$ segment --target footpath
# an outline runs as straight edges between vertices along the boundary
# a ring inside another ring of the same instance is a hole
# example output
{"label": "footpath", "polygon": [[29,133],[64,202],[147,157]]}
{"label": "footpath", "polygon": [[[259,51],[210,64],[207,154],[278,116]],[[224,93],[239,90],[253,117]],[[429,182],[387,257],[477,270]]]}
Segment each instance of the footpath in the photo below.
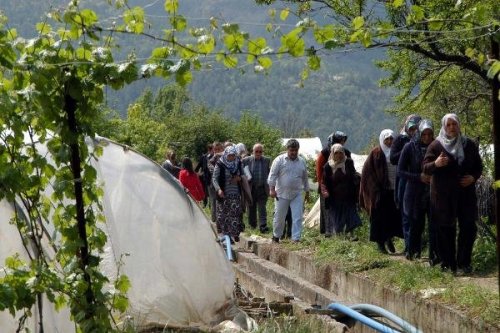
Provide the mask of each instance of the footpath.
{"label": "footpath", "polygon": [[[468,316],[465,312],[450,305],[436,302],[432,299],[432,294],[440,290],[428,290],[429,294],[421,293],[402,292],[390,286],[379,283],[362,274],[348,272],[332,264],[317,265],[311,253],[304,250],[292,250],[282,243],[276,244],[267,239],[253,235],[242,236],[240,242],[235,245],[235,257],[234,270],[239,283],[255,296],[265,298],[267,302],[291,302],[294,306],[294,311],[303,312],[313,309],[325,309],[330,304],[335,302],[347,305],[362,304],[372,304],[390,311],[424,332],[500,332],[500,318],[497,324],[487,323],[479,319]],[[353,322],[331,324],[332,332],[368,332],[365,327]],[[456,277],[456,279],[471,281],[498,293],[496,278]],[[390,256],[395,260],[405,260],[403,256]]]}

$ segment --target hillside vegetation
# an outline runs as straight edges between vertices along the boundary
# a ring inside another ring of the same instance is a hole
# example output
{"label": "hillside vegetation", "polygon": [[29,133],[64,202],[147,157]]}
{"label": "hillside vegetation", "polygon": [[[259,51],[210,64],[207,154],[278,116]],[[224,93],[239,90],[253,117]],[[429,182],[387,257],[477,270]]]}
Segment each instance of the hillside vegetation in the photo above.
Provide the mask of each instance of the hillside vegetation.
{"label": "hillside vegetation", "polygon": [[[210,70],[204,69],[194,73],[194,82],[187,88],[194,99],[210,108],[214,108],[237,120],[245,111],[258,114],[266,122],[281,129],[285,136],[318,136],[324,141],[327,135],[335,130],[341,130],[349,134],[348,147],[355,152],[366,150],[367,146],[380,133],[381,128],[396,128],[396,118],[384,112],[389,106],[394,93],[388,89],[379,88],[377,82],[384,74],[373,65],[374,60],[383,58],[382,51],[356,51],[342,50],[323,60],[322,70],[312,73],[303,86],[300,85],[300,73],[306,60],[285,58],[275,60],[275,64],[269,73],[255,73],[252,67],[242,66],[240,71],[228,71],[215,66]],[[252,1],[213,0],[207,1],[182,0],[179,9],[194,26],[204,24],[213,16],[223,21],[239,23],[242,29],[252,34],[265,34],[265,24],[268,20],[268,7],[257,5]],[[18,2],[0,0],[0,7],[9,18],[9,25],[16,28],[25,37],[34,34],[34,24],[44,19],[44,12],[51,8],[65,5],[67,1],[53,0],[25,0]],[[137,82],[118,91],[107,89],[107,104],[124,117],[129,105],[147,88],[156,93],[166,82],[152,79]],[[149,20],[157,25],[164,18],[156,15],[163,5],[163,1],[136,0],[129,2],[130,6],[144,6]],[[138,58],[149,55],[152,48],[147,41],[138,46],[123,38],[118,42],[123,51],[134,50]],[[105,17],[113,16],[113,9],[105,1],[87,0],[83,4],[89,4]]]}

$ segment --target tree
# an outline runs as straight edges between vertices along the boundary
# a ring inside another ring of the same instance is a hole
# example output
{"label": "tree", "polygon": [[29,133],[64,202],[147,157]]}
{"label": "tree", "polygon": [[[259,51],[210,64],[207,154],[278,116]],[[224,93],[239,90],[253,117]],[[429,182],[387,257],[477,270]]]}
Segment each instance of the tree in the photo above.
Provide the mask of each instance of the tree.
{"label": "tree", "polygon": [[[107,288],[109,281],[99,272],[99,263],[106,236],[96,225],[102,218],[101,191],[96,181],[96,170],[90,166],[89,160],[99,155],[100,150],[90,151],[84,141],[86,137],[94,137],[105,85],[117,90],[136,80],[155,76],[174,80],[182,86],[192,82],[192,71],[210,67],[205,61],[213,59],[227,68],[236,68],[241,61],[251,64],[256,72],[264,73],[271,68],[274,56],[307,57],[307,67],[300,76],[305,80],[311,70],[320,69],[322,53],[338,47],[359,43],[365,47],[394,47],[407,50],[422,56],[424,60],[445,66],[457,66],[472,73],[490,84],[500,70],[500,61],[488,61],[483,49],[489,38],[498,38],[498,1],[446,1],[406,2],[399,0],[385,2],[384,16],[377,11],[380,2],[326,0],[322,1],[289,1],[298,4],[296,14],[300,21],[289,31],[276,31],[280,38],[277,49],[263,37],[254,37],[242,32],[237,24],[220,22],[214,18],[208,27],[190,27],[185,17],[179,14],[179,0],[165,0],[164,5],[168,23],[160,36],[150,33],[143,8],[129,6],[126,0],[107,0],[121,12],[120,20],[101,20],[94,10],[81,8],[79,0],[72,0],[65,10],[54,9],[43,22],[37,23],[37,37],[25,40],[6,24],[6,18],[0,15],[0,101],[2,106],[0,138],[3,144],[0,161],[1,198],[21,201],[28,215],[27,222],[18,214],[14,218],[21,235],[28,235],[39,251],[33,251],[29,265],[14,257],[8,260],[9,272],[0,279],[0,310],[24,310],[27,317],[30,307],[45,293],[51,302],[61,305],[67,303],[80,330],[84,332],[114,330],[112,310],[124,311],[127,305],[125,293],[129,285],[125,276],[118,276],[112,291]],[[138,61],[133,52],[123,61],[116,61],[116,35],[125,35],[150,40],[155,46],[147,61]],[[53,223],[62,240],[55,246],[56,257],[48,257],[39,250],[46,223]],[[172,121],[176,131],[167,139],[179,141],[193,128],[201,124],[184,125]],[[329,10],[334,21],[323,24],[316,22],[311,14],[320,12],[315,3]],[[286,8],[279,13],[279,20],[285,21],[293,10]],[[207,118],[212,125],[221,125],[216,116],[210,114]],[[44,192],[48,183],[53,183],[54,193],[49,196]],[[132,118],[142,111],[139,106],[129,111]],[[47,146],[48,154],[41,153],[39,143]],[[271,10],[271,20],[277,20],[276,12]],[[167,112],[167,119],[178,114]],[[269,28],[274,29],[276,23],[271,21]],[[185,150],[196,150],[194,144]],[[61,271],[54,271],[53,267],[61,267]]]}

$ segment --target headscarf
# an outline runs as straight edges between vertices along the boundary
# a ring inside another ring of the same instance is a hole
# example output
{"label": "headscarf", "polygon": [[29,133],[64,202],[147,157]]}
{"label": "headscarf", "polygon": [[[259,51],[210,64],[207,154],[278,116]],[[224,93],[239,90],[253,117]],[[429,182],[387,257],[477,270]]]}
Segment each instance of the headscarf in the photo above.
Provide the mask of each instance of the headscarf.
{"label": "headscarf", "polygon": [[382,130],[379,136],[379,143],[382,150],[383,151],[387,161],[389,161],[390,155],[390,147],[389,147],[384,144],[384,140],[390,137],[394,138],[394,133],[392,130],[388,129],[383,129],[385,130]]}
{"label": "headscarf", "polygon": [[429,119],[424,119],[420,121],[418,129],[412,139],[414,142],[421,143],[421,134],[424,130],[429,129],[434,133],[434,130],[432,121]]}
{"label": "headscarf", "polygon": [[[346,173],[345,168],[346,157],[344,149],[342,145],[338,143],[331,145],[331,151],[328,159],[328,163],[331,167],[334,174],[337,169],[341,169],[341,170],[344,174]],[[342,160],[337,162],[334,160],[334,156],[335,152],[340,152],[344,155],[343,156]]]}
{"label": "headscarf", "polygon": [[348,137],[347,136],[344,132],[340,131],[335,131],[329,135],[327,139],[328,145],[328,147],[332,148],[331,147],[332,145],[337,143],[341,143],[342,140],[347,140]]}
{"label": "headscarf", "polygon": [[[438,137],[436,138],[441,144],[447,152],[451,155],[457,160],[459,165],[461,164],[464,159],[464,155],[463,142],[461,133],[460,128],[460,123],[457,115],[453,113],[449,113],[444,116],[441,121],[442,125]],[[446,135],[446,131],[445,129],[448,119],[452,119],[457,122],[458,126],[458,134],[455,138],[451,138]]]}
{"label": "headscarf", "polygon": [[232,161],[229,161],[228,158],[229,155],[235,155],[235,157],[237,157],[238,156],[236,147],[234,146],[229,146],[227,147],[226,147],[221,158],[220,159],[221,163],[231,172],[229,173],[235,173],[237,167],[238,159],[236,158]]}
{"label": "headscarf", "polygon": [[243,153],[247,153],[245,152],[247,151],[245,145],[243,143],[239,143],[235,145],[236,151],[237,151],[237,155],[239,156]]}
{"label": "headscarf", "polygon": [[409,136],[409,129],[414,126],[416,126],[418,127],[420,122],[422,118],[419,115],[415,114],[411,114],[406,118],[404,126],[401,131],[400,134],[404,135],[405,136]]}

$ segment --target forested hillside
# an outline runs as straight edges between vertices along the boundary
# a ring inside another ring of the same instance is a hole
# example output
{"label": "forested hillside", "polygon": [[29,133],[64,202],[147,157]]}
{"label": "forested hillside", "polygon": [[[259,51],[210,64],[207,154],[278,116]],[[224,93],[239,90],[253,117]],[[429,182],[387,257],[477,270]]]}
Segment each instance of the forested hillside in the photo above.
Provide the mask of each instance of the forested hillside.
{"label": "forested hillside", "polygon": [[[372,62],[383,57],[383,51],[355,51],[343,50],[323,59],[321,71],[313,72],[301,87],[300,74],[306,59],[277,58],[270,72],[256,74],[251,66],[242,66],[240,71],[228,71],[215,66],[210,70],[204,69],[194,73],[194,81],[188,88],[194,99],[210,107],[222,110],[228,115],[238,119],[244,110],[257,113],[267,122],[282,129],[285,136],[310,135],[320,136],[322,140],[333,130],[344,130],[349,136],[348,147],[355,152],[365,149],[371,140],[384,128],[396,128],[395,118],[382,111],[390,105],[393,94],[390,90],[379,88],[377,82],[384,75]],[[268,20],[268,7],[258,6],[253,1],[211,0],[198,1],[192,0],[182,0],[179,9],[193,26],[208,24],[210,17],[216,17],[222,22],[238,22],[242,29],[252,34],[265,34],[265,24]],[[68,1],[52,0],[25,0],[18,2],[0,0],[0,8],[9,16],[9,25],[16,28],[24,36],[35,33],[34,24],[44,19],[43,12],[50,8],[64,5]],[[106,90],[108,105],[124,115],[129,104],[137,98],[146,87],[156,91],[167,82],[154,79],[139,81],[117,92],[110,89]],[[156,27],[165,18],[157,15],[163,5],[163,1],[136,0],[128,2],[130,6],[144,6],[149,19]],[[146,41],[140,45],[133,44],[122,38],[119,43],[124,51],[133,49],[139,59],[150,54],[152,48]],[[89,3],[106,17],[113,15],[113,8],[108,6],[106,1],[88,0],[81,3]]]}

